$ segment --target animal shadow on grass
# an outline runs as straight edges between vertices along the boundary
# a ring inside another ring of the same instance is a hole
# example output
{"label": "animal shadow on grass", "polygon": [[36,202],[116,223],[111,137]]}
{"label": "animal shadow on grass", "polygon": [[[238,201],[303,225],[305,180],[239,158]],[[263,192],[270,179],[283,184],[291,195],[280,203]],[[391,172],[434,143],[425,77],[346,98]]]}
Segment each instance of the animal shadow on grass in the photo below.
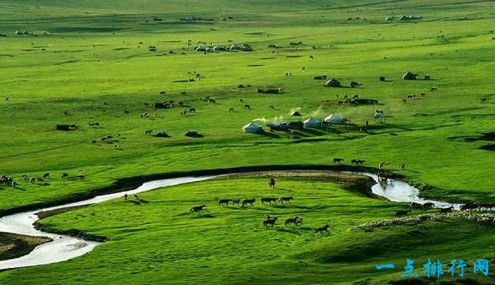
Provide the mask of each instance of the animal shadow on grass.
{"label": "animal shadow on grass", "polygon": [[276,231],[288,233],[296,235],[300,235],[304,232],[306,232],[312,230],[311,228],[307,227],[294,227],[296,226],[289,227],[282,226],[275,228]]}
{"label": "animal shadow on grass", "polygon": [[146,200],[140,198],[136,201],[139,203],[147,204],[150,203]]}
{"label": "animal shadow on grass", "polygon": [[275,191],[291,192],[293,192],[292,190],[285,188],[281,187],[277,187],[276,186]]}
{"label": "animal shadow on grass", "polygon": [[196,219],[199,218],[215,218],[215,215],[211,213],[204,213],[206,214],[201,214],[193,216],[192,218]]}
{"label": "animal shadow on grass", "polygon": [[261,131],[263,132],[259,132],[258,134],[266,137],[275,138],[279,138],[281,137],[277,134],[270,132],[269,132]]}
{"label": "animal shadow on grass", "polygon": [[308,129],[300,130],[299,132],[300,136],[305,137],[319,136],[327,134],[328,133],[324,131],[326,130],[321,129],[311,128],[306,128]]}

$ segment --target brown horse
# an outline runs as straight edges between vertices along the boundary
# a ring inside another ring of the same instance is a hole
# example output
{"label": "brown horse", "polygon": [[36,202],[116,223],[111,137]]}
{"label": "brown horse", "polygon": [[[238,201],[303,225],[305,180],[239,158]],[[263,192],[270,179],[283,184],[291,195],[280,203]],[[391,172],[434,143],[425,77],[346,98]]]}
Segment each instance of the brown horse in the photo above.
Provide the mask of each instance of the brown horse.
{"label": "brown horse", "polygon": [[328,228],[330,227],[327,223],[326,225],[322,226],[318,228],[317,228],[315,232],[317,233],[320,232],[320,233],[327,232],[328,234]]}
{"label": "brown horse", "polygon": [[302,218],[301,218],[297,216],[294,217],[290,218],[289,218],[285,220],[285,225],[287,226],[291,224],[296,224],[294,225],[298,226],[302,224]]}
{"label": "brown horse", "polygon": [[271,189],[274,188],[276,183],[274,178],[270,178],[270,180],[268,184],[269,184],[269,186]]}
{"label": "brown horse", "polygon": [[291,196],[286,196],[288,197],[283,197],[279,198],[279,202],[282,203],[286,202],[289,203],[293,200],[293,197]]}
{"label": "brown horse", "polygon": [[254,197],[253,199],[244,199],[242,202],[242,207],[246,206],[247,205],[254,206],[255,201]]}
{"label": "brown horse", "polygon": [[269,225],[272,227],[274,226],[278,218],[276,217],[272,217],[268,216],[266,220],[263,221],[263,224],[267,229]]}
{"label": "brown horse", "polygon": [[230,203],[228,202],[232,202],[232,199],[220,199],[218,203],[220,206],[227,205]]}
{"label": "brown horse", "polygon": [[279,199],[272,197],[263,197],[265,198],[261,198],[261,203],[264,204],[270,204],[277,201]]}
{"label": "brown horse", "polygon": [[194,213],[198,213],[202,211],[203,211],[206,206],[206,205],[203,204],[203,205],[196,206],[191,208],[190,211],[190,212]]}

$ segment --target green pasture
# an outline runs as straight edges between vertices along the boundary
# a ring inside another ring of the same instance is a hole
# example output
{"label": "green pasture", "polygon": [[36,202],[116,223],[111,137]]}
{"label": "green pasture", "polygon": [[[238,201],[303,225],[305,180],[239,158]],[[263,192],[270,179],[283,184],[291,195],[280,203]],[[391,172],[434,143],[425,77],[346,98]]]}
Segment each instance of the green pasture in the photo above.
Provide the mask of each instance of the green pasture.
{"label": "green pasture", "polygon": [[[218,179],[172,187],[140,194],[138,200],[131,197],[126,201],[122,198],[48,218],[41,223],[45,229],[62,230],[76,229],[110,239],[85,256],[57,264],[4,272],[0,274],[0,279],[7,284],[67,284],[92,283],[118,284],[124,280],[130,284],[195,284],[199,283],[218,284],[276,284],[383,284],[391,280],[401,280],[400,275],[405,273],[406,258],[413,260],[418,282],[426,278],[423,266],[429,259],[442,261],[445,275],[430,280],[459,282],[473,280],[489,285],[494,275],[473,274],[473,262],[481,258],[493,261],[493,251],[485,246],[489,244],[494,233],[494,226],[450,219],[408,225],[352,230],[353,227],[372,220],[393,219],[395,211],[405,207],[388,201],[372,199],[355,192],[348,192],[327,178],[277,177],[276,190],[269,190],[266,178],[245,177]],[[255,207],[219,206],[217,201],[223,198],[256,198]],[[468,264],[463,278],[450,276],[447,271],[453,258]],[[293,196],[295,200],[289,204],[261,205],[260,197]],[[284,226],[285,219],[296,215],[303,218],[302,226]],[[279,222],[272,228],[264,228],[262,222],[267,215],[279,217]],[[190,213],[190,207],[206,204],[206,211],[200,214]],[[331,226],[328,234],[315,233],[315,229],[327,223]],[[374,266],[393,263],[396,268],[378,271]],[[426,213],[436,214],[438,210],[412,212],[415,215]]]}
{"label": "green pasture", "polygon": [[[0,210],[57,201],[108,186],[120,178],[163,173],[259,165],[331,165],[333,157],[343,157],[346,165],[354,158],[365,159],[365,166],[374,167],[386,160],[385,169],[404,175],[408,181],[422,187],[424,196],[465,201],[493,202],[494,195],[493,164],[495,160],[493,151],[480,149],[495,144],[481,135],[494,132],[495,91],[494,7],[493,1],[471,1],[443,0],[430,3],[415,0],[401,1],[215,1],[24,1],[2,0],[0,4],[0,33],[8,37],[0,37],[0,174],[11,176],[18,182],[17,189],[0,184]],[[129,249],[122,261],[140,252],[134,242],[145,238],[158,244],[159,237],[164,233],[178,244],[165,251],[193,250],[194,244],[200,244],[196,220],[209,231],[206,235],[208,240],[226,236],[225,224],[240,233],[243,224],[249,224],[246,235],[230,234],[231,238],[259,243],[268,237],[287,233],[261,230],[259,220],[263,213],[249,210],[252,216],[239,215],[235,222],[227,209],[219,209],[214,219],[192,219],[189,215],[158,214],[158,200],[174,197],[177,209],[202,199],[216,200],[198,186],[189,185],[146,194],[151,203],[137,207],[117,201],[48,219],[50,226],[63,229],[69,224],[79,229],[109,237],[110,241],[87,256],[61,264],[1,273],[0,279],[27,276],[35,269],[45,282],[63,267],[85,267],[99,281],[104,271],[94,260],[105,264],[113,247],[122,250],[121,238]],[[259,282],[283,282],[282,276],[271,276],[271,269],[286,273],[287,282],[303,282],[302,276],[309,278],[307,283],[333,282],[351,282],[362,276],[394,279],[398,274],[369,271],[371,261],[353,261],[359,273],[351,273],[351,266],[319,264],[287,271],[298,263],[296,256],[309,264],[323,258],[308,253],[313,248],[329,248],[332,240],[346,236],[351,222],[390,216],[390,207],[402,207],[375,200],[373,215],[364,211],[342,217],[340,232],[318,241],[309,229],[297,234],[311,242],[282,240],[276,249],[254,260],[250,252],[237,256],[238,273],[228,259],[235,255],[220,253],[227,245],[219,242],[211,254],[216,261],[204,260],[209,269],[196,266],[190,281],[209,280],[213,283],[227,282],[227,276],[243,276],[239,283],[249,282],[253,268],[259,268]],[[321,119],[333,113],[350,118],[347,125],[297,131],[293,134],[269,131],[266,122],[302,120],[312,116]],[[139,209],[141,217],[102,225],[86,220],[71,220],[81,213],[94,210],[95,215],[106,215],[105,207],[117,207],[120,212],[132,206],[132,212]],[[481,225],[447,222],[442,228],[476,233],[475,238],[487,249],[489,228]],[[255,49],[251,52],[202,53],[194,51],[194,47],[204,43],[208,45],[248,44]],[[127,270],[108,282],[131,277],[142,283],[155,269],[144,270],[144,258]],[[345,87],[355,80],[363,85],[358,88],[326,88],[323,81],[313,80],[313,76],[322,74],[340,80]],[[354,106],[337,102],[356,95],[378,100],[379,104]],[[406,230],[394,228],[388,231],[377,230],[370,235],[379,240],[389,236],[402,240]],[[262,124],[266,134],[243,134],[241,127],[252,121]],[[378,255],[377,263],[387,260],[405,262],[406,252]],[[423,19],[411,21],[384,21],[385,16],[420,15]],[[438,235],[436,222],[425,223],[421,230],[430,237]],[[172,270],[160,274],[162,281],[175,280],[185,272]],[[52,178],[36,183],[22,180],[21,175],[39,177],[48,172]],[[283,94],[258,94],[256,88],[282,87]],[[162,101],[175,101],[175,108],[154,110],[151,105]],[[56,131],[56,124],[78,124],[80,129],[72,131]],[[400,77],[407,71],[417,72],[421,80],[405,81]],[[145,135],[145,130],[165,131],[172,137],[164,138]],[[187,22],[179,20],[190,15],[215,20]],[[470,258],[480,253],[467,246],[459,252]],[[196,129],[204,137],[192,138],[183,135],[189,129]],[[374,110],[384,110],[384,121],[373,119]],[[140,224],[142,219],[156,220],[152,228]],[[233,269],[220,276],[211,267],[224,268]],[[351,196],[352,209],[358,209],[359,198]],[[293,118],[289,113],[298,109],[304,116]],[[367,233],[363,234],[355,243],[367,243]],[[184,235],[191,235],[191,242],[178,243]],[[448,248],[451,243],[438,241],[438,248]],[[180,114],[192,107],[197,111],[186,116]],[[27,31],[32,35],[15,35],[16,30]],[[367,120],[369,124],[367,133],[360,130]],[[217,103],[208,103],[203,100],[207,95]],[[154,248],[146,246],[142,250],[153,253]],[[444,249],[446,259],[454,251]],[[74,275],[70,282],[74,283],[82,277]],[[298,252],[285,255],[293,246]],[[180,228],[166,230],[170,223]],[[174,82],[194,78],[195,82]],[[88,127],[98,121],[100,128]],[[135,237],[132,228],[141,228]],[[61,178],[61,173],[69,173],[69,178]],[[301,188],[314,189],[302,182]],[[432,80],[422,80],[428,73]],[[164,217],[171,221],[161,225]],[[160,266],[173,266],[164,261]]]}

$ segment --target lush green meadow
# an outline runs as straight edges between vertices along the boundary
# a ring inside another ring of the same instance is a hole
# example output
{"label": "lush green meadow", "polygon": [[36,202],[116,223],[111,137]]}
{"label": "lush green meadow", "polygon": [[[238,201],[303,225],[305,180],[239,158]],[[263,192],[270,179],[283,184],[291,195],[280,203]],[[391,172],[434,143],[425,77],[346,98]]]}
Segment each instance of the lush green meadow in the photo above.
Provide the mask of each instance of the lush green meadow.
{"label": "lush green meadow", "polygon": [[[479,148],[494,143],[481,138],[482,133],[494,132],[495,101],[493,20],[495,13],[493,1],[469,1],[443,0],[428,4],[423,1],[235,1],[71,1],[22,1],[0,0],[0,33],[8,36],[0,38],[0,172],[19,181],[16,189],[1,184],[0,210],[55,201],[108,186],[120,178],[153,174],[258,165],[328,165],[334,157],[343,157],[348,165],[353,158],[364,158],[366,166],[376,167],[385,160],[385,169],[398,172],[417,185],[430,185],[424,195],[466,201],[493,202],[493,152]],[[298,231],[295,241],[285,231],[265,231],[259,222],[266,212],[258,209],[232,213],[229,209],[211,210],[214,217],[197,219],[176,213],[205,198],[210,203],[222,196],[214,191],[247,195],[263,189],[244,187],[244,181],[199,183],[145,194],[151,204],[136,206],[115,201],[51,218],[46,223],[63,230],[69,225],[110,239],[91,254],[65,263],[0,273],[0,279],[25,283],[35,270],[41,282],[50,283],[60,270],[79,270],[66,281],[72,284],[84,279],[93,284],[103,280],[114,283],[131,278],[135,283],[177,281],[187,270],[171,269],[174,265],[194,272],[188,282],[248,283],[251,276],[261,283],[286,282],[298,283],[349,282],[365,278],[396,279],[398,275],[378,272],[369,266],[388,261],[405,262],[407,251],[389,252],[365,259],[358,258],[336,268],[330,253],[355,244],[365,247],[391,237],[398,244],[417,227],[398,227],[366,233],[347,232],[348,227],[366,220],[389,217],[397,205],[348,195],[350,213],[334,219],[341,224],[331,236],[323,238],[311,234],[313,223]],[[436,222],[427,223],[419,230],[436,244],[435,248],[414,243],[414,248],[422,248],[418,260],[435,253],[449,259],[464,254],[468,260],[488,253],[490,226],[452,221],[442,225],[440,234]],[[298,131],[294,134],[268,132],[265,122],[300,120],[289,115],[294,110],[321,119],[332,113],[348,117],[348,125]],[[193,51],[195,46],[202,43],[210,45],[250,44],[254,51],[207,53]],[[331,200],[308,201],[307,216],[322,222],[334,212],[317,207],[335,203]],[[273,250],[257,251],[233,247],[244,254],[225,253],[231,246],[225,235],[241,246],[248,244],[271,248],[266,238],[282,240]],[[361,88],[328,88],[312,77],[321,73],[340,80],[348,87],[352,80],[362,84]],[[344,96],[378,99],[379,105],[337,104]],[[128,215],[126,220],[98,224],[89,215]],[[242,133],[241,127],[254,120],[267,131],[264,135]],[[404,81],[400,76],[407,71],[431,75],[431,80]],[[477,248],[467,243],[459,250],[451,247],[469,234],[481,245]],[[423,19],[411,21],[383,21],[386,16],[421,15]],[[21,174],[39,177],[50,172],[51,178],[37,184],[22,180]],[[282,87],[283,94],[258,94],[256,88]],[[153,102],[176,101],[172,109],[152,109]],[[196,260],[194,248],[213,244],[214,248]],[[79,124],[78,131],[56,131],[56,124]],[[170,139],[145,135],[145,130],[166,131]],[[211,17],[214,21],[179,21],[186,16]],[[195,128],[203,138],[184,137],[185,131]],[[320,185],[298,182],[297,187],[311,191]],[[373,110],[384,110],[384,121],[373,120]],[[123,272],[110,276],[104,271],[117,266]],[[15,36],[15,30],[30,31],[33,35]],[[214,183],[238,185],[239,190],[219,186]],[[294,213],[294,209],[276,208],[286,214]],[[194,106],[195,113],[180,115]],[[201,101],[209,95],[216,103]],[[452,238],[456,230],[467,234]],[[492,277],[478,279],[488,285]],[[306,265],[297,270],[298,258]],[[360,202],[372,208],[363,212]],[[368,132],[359,131],[369,121]],[[122,258],[115,255],[116,250],[126,253]],[[449,240],[439,239],[444,230]],[[107,142],[100,139],[109,135],[114,137]],[[173,82],[194,78],[195,82]],[[98,121],[100,128],[87,126]],[[160,256],[150,261],[151,252]],[[148,46],[156,46],[156,52],[150,52]],[[192,239],[181,243],[185,235]],[[145,111],[150,117],[140,118]]]}
{"label": "lush green meadow", "polygon": [[[2,276],[3,282],[25,284],[67,284],[92,283],[119,284],[123,280],[130,284],[195,284],[199,283],[224,284],[276,284],[383,284],[390,280],[400,280],[407,258],[414,261],[415,273],[419,274],[418,282],[426,278],[423,266],[429,259],[442,261],[445,275],[429,279],[436,281],[479,281],[482,285],[493,282],[494,275],[473,274],[473,262],[481,257],[493,262],[493,252],[480,245],[490,243],[495,230],[493,226],[451,219],[399,226],[350,230],[355,226],[371,220],[391,219],[401,206],[388,201],[372,199],[355,192],[346,191],[327,177],[279,177],[276,190],[269,190],[265,178],[242,177],[221,179],[168,188],[139,195],[139,201],[132,199],[126,202],[123,198],[45,219],[42,223],[45,229],[65,230],[80,229],[92,234],[110,239],[85,256],[57,264],[4,272]],[[248,198],[258,198],[254,207],[220,206],[216,202],[222,198]],[[452,278],[447,271],[453,258],[467,263],[464,278]],[[293,203],[264,205],[259,202],[259,197],[294,196]],[[284,220],[295,215],[304,218],[301,226],[284,226]],[[267,215],[279,217],[276,227],[263,228],[262,222]],[[191,207],[203,203],[207,204],[207,210],[201,214],[189,213]],[[395,269],[378,271],[374,266],[395,263]],[[325,224],[332,225],[328,233],[315,233],[315,229]]]}

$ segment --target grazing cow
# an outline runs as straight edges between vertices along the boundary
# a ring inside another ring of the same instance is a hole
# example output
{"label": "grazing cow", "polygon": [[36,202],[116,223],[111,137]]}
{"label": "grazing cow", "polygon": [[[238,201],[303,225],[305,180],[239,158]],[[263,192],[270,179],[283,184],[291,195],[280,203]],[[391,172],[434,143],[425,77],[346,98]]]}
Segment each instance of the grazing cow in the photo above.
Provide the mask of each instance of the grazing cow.
{"label": "grazing cow", "polygon": [[69,174],[67,173],[62,173],[61,177],[62,179],[65,178],[69,177]]}
{"label": "grazing cow", "polygon": [[94,146],[97,142],[96,140],[92,140],[91,142]]}
{"label": "grazing cow", "polygon": [[270,188],[273,189],[271,188],[275,188],[275,186],[276,182],[274,178],[270,178],[269,183],[268,183]]}
{"label": "grazing cow", "polygon": [[275,107],[272,105],[270,105],[269,108],[273,110],[275,110]]}
{"label": "grazing cow", "polygon": [[234,112],[234,108],[230,107],[232,108],[229,108],[228,112]]}
{"label": "grazing cow", "polygon": [[151,130],[146,130],[145,133],[145,135],[151,135],[153,131],[150,129]]}
{"label": "grazing cow", "polygon": [[285,220],[285,225],[287,226],[291,224],[296,224],[294,225],[298,226],[302,224],[302,218],[301,218],[297,216],[294,217],[290,218],[289,218]]}
{"label": "grazing cow", "polygon": [[293,197],[291,196],[285,196],[287,197],[283,197],[279,198],[279,202],[282,203],[286,203],[284,202],[291,203],[289,202],[293,201]]}
{"label": "grazing cow", "polygon": [[50,173],[46,173],[41,177],[44,179],[49,179],[50,177]]}
{"label": "grazing cow", "polygon": [[240,201],[240,199],[232,199],[232,201],[231,201],[233,205],[235,204],[239,205]]}
{"label": "grazing cow", "polygon": [[396,211],[395,216],[397,217],[406,216],[412,211],[410,210],[398,210],[400,211]]}
{"label": "grazing cow", "polygon": [[190,108],[188,112],[190,113],[194,112],[195,114],[196,110],[195,108]]}
{"label": "grazing cow", "polygon": [[255,198],[251,199],[244,199],[242,202],[242,207],[245,207],[247,205],[254,206],[255,200]]}
{"label": "grazing cow", "polygon": [[194,213],[198,213],[203,211],[206,206],[207,205],[202,204],[204,205],[195,206],[190,209],[190,212]]}
{"label": "grazing cow", "polygon": [[263,197],[265,198],[261,198],[261,203],[264,204],[270,204],[277,201],[279,199],[272,197]]}
{"label": "grazing cow", "polygon": [[243,99],[239,99],[240,102],[243,103],[244,103]]}
{"label": "grazing cow", "polygon": [[440,213],[447,213],[452,212],[453,208],[453,206],[446,208],[442,208],[440,209]]}
{"label": "grazing cow", "polygon": [[150,115],[146,112],[143,112],[140,117],[143,118],[148,118],[149,116]]}
{"label": "grazing cow", "polygon": [[317,228],[315,232],[317,233],[320,232],[320,233],[327,232],[328,234],[328,228],[330,227],[327,223],[326,225],[322,226],[318,228]]}
{"label": "grazing cow", "polygon": [[247,104],[243,107],[246,109],[251,109],[250,105]]}
{"label": "grazing cow", "polygon": [[268,216],[266,220],[263,221],[263,224],[267,229],[269,225],[272,227],[274,226],[278,218],[276,217],[272,217]]}
{"label": "grazing cow", "polygon": [[336,157],[334,159],[333,157],[333,162],[334,164],[338,164],[342,163],[344,159]]}
{"label": "grazing cow", "polygon": [[85,177],[85,175],[81,173],[81,174],[78,175],[77,178],[82,179],[86,178]]}
{"label": "grazing cow", "polygon": [[208,99],[209,104],[210,103],[212,103],[216,104],[216,101],[213,99]]}
{"label": "grazing cow", "polygon": [[230,201],[231,203],[232,201],[232,199],[220,199],[218,203],[220,206],[228,205]]}
{"label": "grazing cow", "polygon": [[432,87],[431,89],[430,87],[430,91],[432,91],[432,92],[437,90],[437,88],[436,87]]}

